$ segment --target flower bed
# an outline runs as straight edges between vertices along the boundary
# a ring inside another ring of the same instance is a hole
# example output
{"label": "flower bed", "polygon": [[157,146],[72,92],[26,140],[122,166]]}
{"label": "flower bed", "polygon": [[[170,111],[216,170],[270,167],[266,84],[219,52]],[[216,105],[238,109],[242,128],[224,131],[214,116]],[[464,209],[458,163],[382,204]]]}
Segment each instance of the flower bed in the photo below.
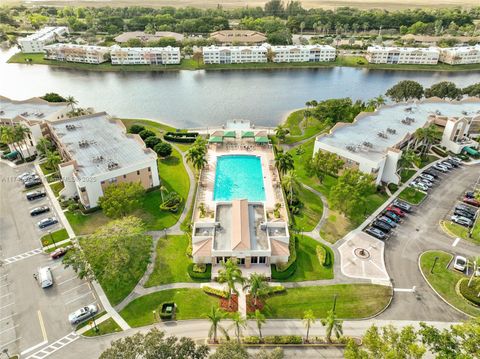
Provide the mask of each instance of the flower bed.
{"label": "flower bed", "polygon": [[257,300],[255,304],[254,299],[250,294],[247,294],[246,298],[247,314],[254,313],[257,309],[261,311],[262,310],[263,310],[265,304],[263,300],[261,298],[257,298]]}
{"label": "flower bed", "polygon": [[237,312],[238,310],[238,296],[234,294],[233,294],[230,299],[222,298],[220,298],[220,308],[227,312]]}
{"label": "flower bed", "polygon": [[194,270],[194,263],[190,263],[187,268],[187,269],[189,275],[192,279],[201,280],[210,280],[211,278],[211,264],[207,264],[205,270],[205,272],[199,272]]}
{"label": "flower bed", "polygon": [[271,345],[298,345],[307,344],[311,345],[334,346],[344,346],[347,344],[348,340],[352,339],[356,344],[360,345],[362,341],[360,338],[352,337],[342,337],[338,339],[332,337],[330,343],[325,337],[321,337],[311,336],[307,343],[302,336],[294,335],[276,335],[274,336],[264,336],[262,339],[258,336],[249,336],[242,338],[242,343],[248,345],[264,345],[262,344]]}

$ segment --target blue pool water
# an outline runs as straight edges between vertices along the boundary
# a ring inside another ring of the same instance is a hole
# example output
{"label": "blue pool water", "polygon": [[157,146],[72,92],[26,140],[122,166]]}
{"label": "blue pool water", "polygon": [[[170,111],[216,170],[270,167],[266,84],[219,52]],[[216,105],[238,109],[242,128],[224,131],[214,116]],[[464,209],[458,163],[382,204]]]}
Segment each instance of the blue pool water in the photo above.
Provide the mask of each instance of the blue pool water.
{"label": "blue pool water", "polygon": [[259,157],[248,155],[225,155],[217,158],[214,192],[214,201],[229,201],[235,199],[247,199],[250,201],[265,201],[265,194],[261,161]]}

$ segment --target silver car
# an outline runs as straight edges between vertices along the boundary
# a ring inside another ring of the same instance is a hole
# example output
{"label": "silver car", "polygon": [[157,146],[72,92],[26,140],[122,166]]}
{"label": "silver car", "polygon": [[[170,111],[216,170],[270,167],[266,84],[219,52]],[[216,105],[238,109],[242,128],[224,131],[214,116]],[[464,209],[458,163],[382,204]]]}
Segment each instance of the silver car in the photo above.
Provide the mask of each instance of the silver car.
{"label": "silver car", "polygon": [[452,222],[463,226],[470,227],[472,226],[472,220],[469,219],[465,217],[456,215],[452,215],[451,218]]}
{"label": "silver car", "polygon": [[98,310],[97,306],[93,304],[83,307],[72,313],[68,315],[69,322],[73,325],[75,325],[88,319],[92,317],[96,314],[97,314]]}

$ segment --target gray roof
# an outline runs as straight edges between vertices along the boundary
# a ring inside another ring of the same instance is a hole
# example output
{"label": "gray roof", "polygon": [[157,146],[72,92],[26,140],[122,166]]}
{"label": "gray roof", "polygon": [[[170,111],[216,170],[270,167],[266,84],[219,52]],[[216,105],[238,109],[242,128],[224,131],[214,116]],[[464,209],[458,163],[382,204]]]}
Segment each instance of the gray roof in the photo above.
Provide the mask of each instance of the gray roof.
{"label": "gray roof", "polygon": [[13,119],[18,116],[20,116],[29,120],[41,120],[49,117],[57,112],[65,109],[68,105],[65,103],[51,103],[37,97],[19,101],[10,99],[6,97],[0,96],[0,118],[7,119]]}
{"label": "gray roof", "polygon": [[111,119],[107,113],[103,112],[95,114],[79,117],[51,124],[52,129],[71,155],[72,159],[76,160],[78,167],[78,174],[80,177],[87,176],[93,176],[123,167],[127,167],[136,163],[153,159],[157,157],[155,153],[149,149],[145,148],[142,140],[136,135],[126,134],[122,125],[115,120]]}
{"label": "gray roof", "polygon": [[[452,102],[440,100],[436,101],[429,100],[427,101],[412,103],[403,103],[390,106],[385,106],[374,112],[359,115],[354,123],[337,128],[330,134],[325,136],[318,136],[317,141],[336,148],[348,149],[347,146],[352,149],[357,149],[354,152],[356,156],[360,156],[372,160],[377,161],[384,157],[387,148],[392,147],[399,143],[408,134],[412,134],[419,128],[423,127],[426,123],[430,115],[438,115],[450,117],[458,117],[469,116],[478,116],[480,113],[480,100],[474,101]],[[402,123],[407,117],[414,119],[410,124]],[[379,133],[385,134],[380,138]],[[366,142],[371,145],[365,146]]]}

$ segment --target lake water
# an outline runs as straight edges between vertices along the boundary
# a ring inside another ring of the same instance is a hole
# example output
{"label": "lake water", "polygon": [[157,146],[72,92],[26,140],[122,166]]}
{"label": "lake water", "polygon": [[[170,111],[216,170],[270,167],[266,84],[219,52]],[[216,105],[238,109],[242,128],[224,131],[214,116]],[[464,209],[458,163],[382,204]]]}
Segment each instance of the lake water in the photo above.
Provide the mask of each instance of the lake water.
{"label": "lake water", "polygon": [[305,101],[344,97],[366,100],[384,93],[390,87],[401,80],[408,79],[416,80],[426,86],[445,80],[453,81],[461,88],[480,81],[480,71],[454,73],[438,72],[370,70],[344,67],[317,69],[213,71],[192,71],[137,73],[112,72],[108,73],[56,68],[43,65],[7,64],[6,60],[17,50],[0,51],[0,95],[20,99],[42,95],[47,92],[56,92],[64,96],[73,95],[82,107],[92,107],[99,111],[106,111],[113,115],[125,118],[147,118],[169,123],[178,128],[201,127],[223,123],[230,119],[246,119],[260,125],[276,126],[289,111],[305,106]]}

